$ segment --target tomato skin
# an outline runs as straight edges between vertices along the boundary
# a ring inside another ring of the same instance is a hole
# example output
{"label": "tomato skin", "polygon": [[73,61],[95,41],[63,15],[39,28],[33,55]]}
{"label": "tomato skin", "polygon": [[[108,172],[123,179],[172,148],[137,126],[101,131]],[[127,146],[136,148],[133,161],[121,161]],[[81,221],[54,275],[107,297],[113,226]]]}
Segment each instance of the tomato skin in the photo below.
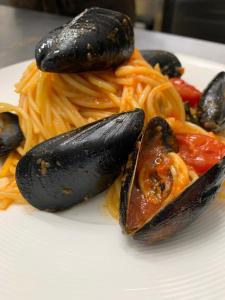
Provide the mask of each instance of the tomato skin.
{"label": "tomato skin", "polygon": [[208,170],[225,156],[225,144],[214,138],[206,135],[200,134],[177,134],[176,136],[179,146],[179,153],[182,158],[187,164],[187,165],[191,167],[200,175]]}
{"label": "tomato skin", "polygon": [[193,86],[187,83],[183,80],[179,78],[171,78],[170,80],[173,84],[175,88],[180,95],[183,101],[183,102],[187,102],[189,103],[191,107],[195,107],[198,103],[202,94],[200,91]]}

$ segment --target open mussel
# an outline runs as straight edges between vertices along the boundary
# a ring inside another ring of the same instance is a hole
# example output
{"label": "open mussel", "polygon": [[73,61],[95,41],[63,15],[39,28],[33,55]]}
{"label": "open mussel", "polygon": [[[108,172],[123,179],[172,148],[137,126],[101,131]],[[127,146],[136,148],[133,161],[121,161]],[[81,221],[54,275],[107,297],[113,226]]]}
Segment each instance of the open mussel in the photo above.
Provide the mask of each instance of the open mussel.
{"label": "open mussel", "polygon": [[144,58],[150,65],[154,66],[157,64],[159,64],[161,71],[164,75],[166,75],[171,78],[174,77],[181,77],[183,73],[183,69],[181,63],[177,57],[173,54],[171,52],[160,50],[141,50],[141,53]]}
{"label": "open mussel", "polygon": [[4,113],[0,113],[0,157],[4,156],[10,152],[10,151],[15,149],[20,144],[23,139],[23,134],[20,128],[19,123],[18,116],[12,113],[6,112],[2,112]]}
{"label": "open mussel", "polygon": [[222,131],[225,127],[225,72],[219,72],[208,85],[203,94],[200,100],[198,105],[197,112],[201,126],[207,130],[217,132]]}
{"label": "open mussel", "polygon": [[176,232],[180,230],[195,219],[203,210],[208,203],[213,199],[222,181],[225,174],[225,158],[215,165],[195,181],[190,183],[189,173],[185,171],[184,163],[179,155],[177,142],[172,130],[167,122],[159,117],[151,119],[141,139],[137,144],[134,152],[130,154],[122,183],[120,205],[120,222],[125,233],[131,235],[135,239],[153,243],[166,239]]}
{"label": "open mussel", "polygon": [[47,140],[31,149],[26,155],[22,157],[17,166],[16,173],[16,180],[20,191],[26,200],[38,209],[49,211],[57,211],[66,209],[76,204],[92,197],[103,191],[112,184],[112,183],[119,174],[122,166],[126,161],[129,154],[134,144],[142,129],[144,120],[144,112],[137,108],[136,110],[111,116],[109,117]]}
{"label": "open mussel", "polygon": [[52,31],[46,36],[36,45],[35,54],[37,65],[42,71],[53,72],[79,72],[93,70],[101,70],[117,66],[130,57],[134,49],[134,38],[133,27],[130,19],[127,15],[114,11],[97,7],[93,7],[85,10],[70,22]]}

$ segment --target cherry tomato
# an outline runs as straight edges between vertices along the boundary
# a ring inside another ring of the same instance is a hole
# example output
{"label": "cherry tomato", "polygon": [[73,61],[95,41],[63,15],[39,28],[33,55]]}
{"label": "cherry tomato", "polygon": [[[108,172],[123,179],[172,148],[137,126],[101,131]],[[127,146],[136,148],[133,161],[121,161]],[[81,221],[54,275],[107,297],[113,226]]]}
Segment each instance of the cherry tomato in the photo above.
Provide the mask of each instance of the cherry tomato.
{"label": "cherry tomato", "polygon": [[179,78],[172,78],[170,79],[177,91],[180,95],[183,101],[183,102],[187,102],[189,103],[191,107],[195,107],[199,101],[202,94],[200,91],[193,86],[187,83],[183,80]]}
{"label": "cherry tomato", "polygon": [[208,170],[225,156],[225,144],[219,141],[212,137],[206,135],[200,134],[177,134],[176,136],[178,141],[179,147],[179,153],[188,166],[192,167],[196,172],[200,175]]}

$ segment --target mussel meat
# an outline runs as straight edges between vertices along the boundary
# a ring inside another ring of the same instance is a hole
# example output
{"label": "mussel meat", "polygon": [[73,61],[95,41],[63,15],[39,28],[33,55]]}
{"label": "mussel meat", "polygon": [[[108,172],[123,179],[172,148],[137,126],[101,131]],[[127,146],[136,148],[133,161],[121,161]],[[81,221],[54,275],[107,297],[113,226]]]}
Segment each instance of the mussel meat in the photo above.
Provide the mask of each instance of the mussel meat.
{"label": "mussel meat", "polygon": [[42,210],[51,211],[57,211],[66,209],[76,204],[92,197],[105,190],[115,179],[121,171],[121,167],[125,163],[134,143],[139,135],[142,129],[144,121],[144,114],[143,110],[137,109],[136,110],[111,116],[109,117],[47,140],[31,149],[26,155],[22,157],[17,166],[16,173],[16,180],[20,191],[26,200],[35,207]]}
{"label": "mussel meat", "polygon": [[141,50],[141,53],[144,58],[150,65],[154,66],[157,64],[159,64],[161,71],[164,75],[166,75],[171,78],[174,77],[181,77],[184,71],[182,67],[181,63],[177,57],[173,54],[171,52],[160,50]]}
{"label": "mussel meat", "polygon": [[141,240],[150,243],[154,243],[165,239],[183,228],[197,217],[208,203],[213,199],[222,181],[225,174],[225,158],[224,158],[191,184],[186,180],[186,176],[179,171],[182,166],[182,162],[177,151],[179,150],[177,142],[172,130],[167,122],[160,117],[154,117],[149,123],[141,139],[138,143],[139,146],[130,154],[122,183],[120,205],[120,223],[125,233],[131,235],[135,239]]}
{"label": "mussel meat", "polygon": [[10,151],[15,149],[20,144],[23,139],[23,134],[20,128],[19,123],[18,116],[12,113],[4,112],[0,114],[0,157],[4,156],[10,152]]}
{"label": "mussel meat", "polygon": [[52,72],[80,72],[90,70],[101,70],[117,66],[130,57],[134,49],[134,38],[133,27],[130,19],[127,15],[114,11],[97,7],[93,7],[85,10],[70,22],[52,31],[46,36],[36,45],[35,56],[38,68],[43,71]]}
{"label": "mussel meat", "polygon": [[198,105],[197,112],[201,126],[207,130],[217,132],[222,131],[225,127],[225,72],[219,72],[208,85],[203,94],[200,100]]}

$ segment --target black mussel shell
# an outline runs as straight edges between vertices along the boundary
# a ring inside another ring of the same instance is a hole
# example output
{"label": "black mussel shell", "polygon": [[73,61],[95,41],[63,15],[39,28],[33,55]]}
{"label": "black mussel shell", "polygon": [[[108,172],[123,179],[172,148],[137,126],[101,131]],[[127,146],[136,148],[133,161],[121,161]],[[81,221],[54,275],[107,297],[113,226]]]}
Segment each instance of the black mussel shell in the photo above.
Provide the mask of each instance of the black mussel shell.
{"label": "black mussel shell", "polygon": [[205,209],[209,203],[213,200],[224,179],[225,173],[225,157],[220,162],[215,165],[207,172],[186,189],[172,202],[167,205],[161,210],[139,230],[134,233],[134,239],[145,241],[152,243],[167,239],[175,233],[181,230],[196,219]]}
{"label": "black mussel shell", "polygon": [[144,112],[139,109],[132,111],[118,114],[84,126],[80,128],[52,138],[34,147],[19,161],[16,171],[16,180],[20,191],[30,204],[41,210],[52,211],[57,211],[66,209],[78,203],[88,199],[103,191],[112,184],[112,183],[119,174],[122,166],[126,161],[128,156],[142,129],[144,120]]}
{"label": "black mussel shell", "polygon": [[134,147],[133,151],[130,153],[126,167],[124,171],[124,175],[123,177],[120,198],[120,222],[124,228],[126,227],[127,209],[129,204],[129,200],[134,181],[137,164],[141,150],[147,145],[150,144],[154,147],[154,144],[158,142],[153,138],[158,136],[161,140],[162,145],[166,152],[172,152],[170,151],[177,152],[178,150],[178,146],[175,135],[173,134],[172,130],[167,122],[163,118],[159,117],[153,117],[149,122],[143,134],[139,139]]}
{"label": "black mussel shell", "polygon": [[133,27],[130,19],[127,15],[114,11],[97,7],[93,7],[85,10],[70,22],[52,31],[46,36],[36,45],[35,56],[38,68],[43,71],[52,72],[79,72],[91,70],[100,70],[117,66],[130,57],[134,49],[134,38]]}
{"label": "black mussel shell", "polygon": [[14,150],[20,144],[24,137],[19,125],[19,123],[18,116],[14,114],[6,112],[2,112],[4,113],[0,113],[0,157],[5,155],[12,150]]}
{"label": "black mussel shell", "polygon": [[[215,196],[224,178],[225,172],[225,157],[223,159],[200,177],[192,184],[187,187],[181,194],[172,201],[165,205],[160,209],[141,226],[133,232],[128,232],[126,228],[126,219],[129,203],[129,199],[133,185],[136,170],[137,162],[140,150],[136,150],[130,154],[126,170],[125,171],[125,175],[121,190],[120,217],[120,222],[125,233],[130,234],[135,239],[143,241],[152,244],[166,239],[182,229],[197,218]],[[154,131],[149,131],[148,133],[149,139],[151,139]],[[139,145],[138,149],[140,149],[144,146]],[[172,138],[172,142],[171,146],[175,144]],[[176,151],[176,147],[174,147],[174,151]]]}
{"label": "black mussel shell", "polygon": [[171,78],[174,77],[181,77],[183,73],[183,69],[181,63],[177,57],[173,54],[167,51],[159,50],[141,50],[141,53],[144,58],[150,65],[154,66],[157,64],[161,65],[160,66],[161,72]]}
{"label": "black mussel shell", "polygon": [[198,105],[197,112],[201,126],[207,130],[217,132],[222,131],[225,127],[225,72],[221,72],[216,75],[206,88],[200,100]]}

